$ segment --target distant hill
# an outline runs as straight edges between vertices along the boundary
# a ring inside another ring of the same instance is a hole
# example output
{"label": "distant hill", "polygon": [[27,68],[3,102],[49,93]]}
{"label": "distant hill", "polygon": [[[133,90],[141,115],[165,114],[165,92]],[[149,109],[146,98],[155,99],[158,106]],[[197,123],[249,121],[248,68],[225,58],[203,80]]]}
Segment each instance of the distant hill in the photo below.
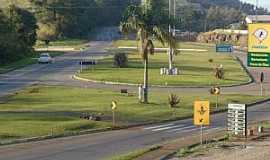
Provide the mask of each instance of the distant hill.
{"label": "distant hill", "polygon": [[[239,0],[186,0],[187,2],[192,3],[200,4],[202,7],[206,9],[211,7],[212,6],[218,6],[232,8],[239,10],[244,13],[248,15],[251,15],[256,13],[255,9],[255,6],[251,4],[242,2]],[[257,11],[258,14],[269,14],[269,13],[266,8],[259,7]],[[180,4],[182,0],[175,0],[178,1]]]}
{"label": "distant hill", "polygon": [[29,3],[29,0],[0,0],[0,4],[1,8],[7,7],[8,5],[13,4],[18,5],[16,6],[29,7],[32,5]]}

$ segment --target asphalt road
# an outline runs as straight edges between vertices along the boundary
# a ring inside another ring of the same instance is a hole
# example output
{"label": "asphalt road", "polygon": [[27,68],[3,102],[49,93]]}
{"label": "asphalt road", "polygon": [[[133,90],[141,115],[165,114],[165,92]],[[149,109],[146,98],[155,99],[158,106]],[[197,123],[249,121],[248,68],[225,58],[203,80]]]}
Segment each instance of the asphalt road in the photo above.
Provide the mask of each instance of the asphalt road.
{"label": "asphalt road", "polygon": [[[166,141],[187,136],[193,134],[198,134],[199,128],[194,127],[191,119],[184,120],[155,125],[146,126],[127,129],[87,135],[49,140],[38,142],[13,145],[0,147],[0,160],[86,160],[98,160],[125,153]],[[81,82],[73,80],[72,76],[79,68],[78,62],[83,55],[85,57],[93,55],[102,55],[106,54],[104,48],[108,47],[110,43],[104,42],[93,42],[90,49],[86,50],[83,54],[79,53],[69,53],[63,56],[56,58],[55,63],[46,65],[35,64],[6,74],[0,75],[0,96],[6,95],[29,85],[34,84],[68,85],[93,88],[105,88],[117,90],[124,87],[135,90],[137,87],[113,85],[107,85]],[[249,121],[269,119],[270,107],[270,101],[250,108],[248,113]],[[253,83],[248,85],[231,88],[224,88],[223,91],[227,93],[246,93],[259,94],[259,87],[258,83]],[[226,125],[226,118],[224,113],[213,115],[211,119],[211,126],[204,130],[209,131],[223,129]],[[152,87],[151,90],[156,91],[162,91],[175,90],[189,92],[203,92],[208,91],[208,88],[183,88],[179,87],[173,88],[162,88]],[[265,69],[256,69],[250,68],[249,70],[256,80],[261,71],[267,72],[266,77],[265,87],[268,94],[270,80],[268,75],[269,71]],[[245,60],[244,54],[240,53],[235,53],[240,59]]]}
{"label": "asphalt road", "polygon": [[91,49],[87,49],[83,52],[76,52],[68,53],[60,57],[56,57],[54,63],[50,64],[36,64],[32,65],[4,74],[0,74],[0,97],[9,94],[13,93],[17,90],[19,90],[26,86],[34,84],[38,84],[42,83],[56,85],[60,84],[63,85],[80,85],[80,83],[72,79],[72,75],[74,75],[80,68],[79,61],[82,59],[86,59],[92,56],[102,56],[107,54],[105,50],[111,43],[99,41],[101,42],[93,42],[89,45],[91,45]]}
{"label": "asphalt road", "polygon": [[[187,119],[183,120],[166,123],[133,128],[87,135],[49,140],[31,143],[19,144],[0,147],[0,160],[93,160],[106,159],[118,155],[160,143],[166,141],[187,136],[193,134],[198,134],[198,139],[200,128],[193,126],[192,119]],[[248,109],[248,116],[249,122],[267,119],[269,119],[270,107],[270,102],[263,104],[254,106]],[[222,129],[226,126],[226,113],[212,115],[211,122],[211,126],[206,128],[205,127],[205,132],[209,132]]]}

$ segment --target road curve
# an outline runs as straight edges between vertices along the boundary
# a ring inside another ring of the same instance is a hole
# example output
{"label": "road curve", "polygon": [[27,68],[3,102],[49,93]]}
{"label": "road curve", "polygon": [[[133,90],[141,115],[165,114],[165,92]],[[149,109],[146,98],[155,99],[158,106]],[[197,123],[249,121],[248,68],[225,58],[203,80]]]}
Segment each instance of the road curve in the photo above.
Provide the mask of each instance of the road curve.
{"label": "road curve", "polygon": [[[107,132],[80,136],[61,138],[37,142],[11,145],[0,147],[0,160],[75,160],[98,160],[125,153],[148,146],[189,135],[198,133],[199,129],[193,126],[191,118],[185,120],[177,121],[160,124]],[[92,83],[87,83],[74,80],[71,77],[79,68],[78,62],[82,56],[89,56],[94,54],[98,54],[102,55],[106,54],[104,48],[109,47],[109,42],[93,42],[90,49],[86,50],[83,54],[77,53],[69,53],[63,56],[56,58],[55,64],[43,65],[35,64],[6,74],[0,75],[0,96],[6,95],[24,87],[36,83],[56,85],[67,85],[94,88],[105,88],[117,90],[123,86],[113,85],[107,85]],[[268,119],[270,111],[270,101],[266,103],[254,106],[248,109],[248,113],[249,121]],[[219,114],[212,115],[211,126],[205,129],[209,131],[223,129],[226,125],[226,116],[224,112]],[[257,82],[249,85],[222,89],[227,93],[239,93],[243,92],[250,93],[259,93],[259,88]],[[189,92],[205,92],[208,88],[162,88],[154,87],[150,90],[158,91],[173,90]],[[270,79],[268,75],[269,71],[265,69],[257,69],[249,68],[249,70],[256,80],[261,71],[265,71],[266,79],[265,86],[268,92]],[[245,55],[241,53],[235,53],[233,54],[245,62]],[[136,87],[126,86],[124,88],[136,89]]]}

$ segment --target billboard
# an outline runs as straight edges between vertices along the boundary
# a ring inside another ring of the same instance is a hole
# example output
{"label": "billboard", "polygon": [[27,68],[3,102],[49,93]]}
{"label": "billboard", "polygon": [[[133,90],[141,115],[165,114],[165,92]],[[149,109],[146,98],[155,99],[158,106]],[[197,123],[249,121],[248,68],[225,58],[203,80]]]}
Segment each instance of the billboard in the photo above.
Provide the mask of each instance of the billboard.
{"label": "billboard", "polygon": [[252,52],[254,53],[258,52],[263,53],[270,53],[270,24],[249,24],[248,29],[249,33],[248,38],[248,52]]}
{"label": "billboard", "polygon": [[248,37],[248,54],[247,63],[249,67],[270,67],[270,24],[263,23],[259,24],[249,24],[248,29],[249,32]]}

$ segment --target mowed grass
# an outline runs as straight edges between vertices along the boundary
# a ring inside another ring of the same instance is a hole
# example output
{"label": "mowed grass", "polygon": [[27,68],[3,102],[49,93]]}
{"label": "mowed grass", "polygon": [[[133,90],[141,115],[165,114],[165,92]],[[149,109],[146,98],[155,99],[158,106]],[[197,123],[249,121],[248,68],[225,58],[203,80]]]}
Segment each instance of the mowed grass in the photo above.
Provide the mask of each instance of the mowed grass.
{"label": "mowed grass", "polygon": [[[181,97],[181,102],[176,110],[175,116],[173,116],[173,110],[169,108],[167,101],[169,92],[150,93],[150,104],[139,104],[136,95],[130,96],[124,95],[119,92],[106,90],[66,87],[44,86],[32,86],[9,97],[0,104],[0,141],[4,141],[28,137],[48,135],[53,132],[53,135],[60,135],[70,133],[76,133],[80,131],[91,129],[96,129],[108,127],[112,127],[111,118],[112,113],[110,105],[112,100],[116,100],[118,103],[118,107],[116,113],[117,124],[121,126],[125,125],[145,123],[148,122],[159,122],[165,120],[169,120],[189,116],[191,116],[193,112],[193,101],[198,100],[210,100],[213,112],[215,108],[215,97],[208,94],[199,94],[175,93]],[[220,102],[218,110],[226,109],[227,103],[231,102],[238,103],[247,103],[264,99],[267,97],[262,97],[246,95],[223,95],[219,98]],[[81,113],[91,113],[98,114],[102,112],[104,120],[100,122],[85,120],[80,118]]]}
{"label": "mowed grass", "polygon": [[[168,57],[166,53],[157,53],[154,55],[150,56],[149,64],[149,77],[151,85],[155,85],[192,86],[200,86],[223,85],[241,84],[249,81],[249,77],[236,59],[232,55],[216,53],[214,46],[212,46],[196,43],[181,43],[180,45],[183,50],[184,48],[205,49],[209,52],[189,52],[183,51],[176,56],[175,55],[174,64],[177,68],[178,67],[181,73],[177,76],[164,76],[160,75],[160,68],[164,67],[168,67]],[[87,70],[79,74],[81,77],[94,80],[103,81],[107,81],[138,84],[143,84],[143,76],[144,66],[142,62],[141,57],[138,53],[131,53],[127,56],[129,57],[128,67],[124,68],[118,68],[113,66],[113,58],[112,56],[103,60],[99,61],[98,65]],[[220,65],[222,64],[225,70],[225,79],[221,80],[216,79],[214,75],[214,68]],[[128,42],[117,41],[115,46],[121,45],[128,46],[132,46],[137,43],[134,41],[126,41]],[[214,62],[208,62],[211,58]]]}

